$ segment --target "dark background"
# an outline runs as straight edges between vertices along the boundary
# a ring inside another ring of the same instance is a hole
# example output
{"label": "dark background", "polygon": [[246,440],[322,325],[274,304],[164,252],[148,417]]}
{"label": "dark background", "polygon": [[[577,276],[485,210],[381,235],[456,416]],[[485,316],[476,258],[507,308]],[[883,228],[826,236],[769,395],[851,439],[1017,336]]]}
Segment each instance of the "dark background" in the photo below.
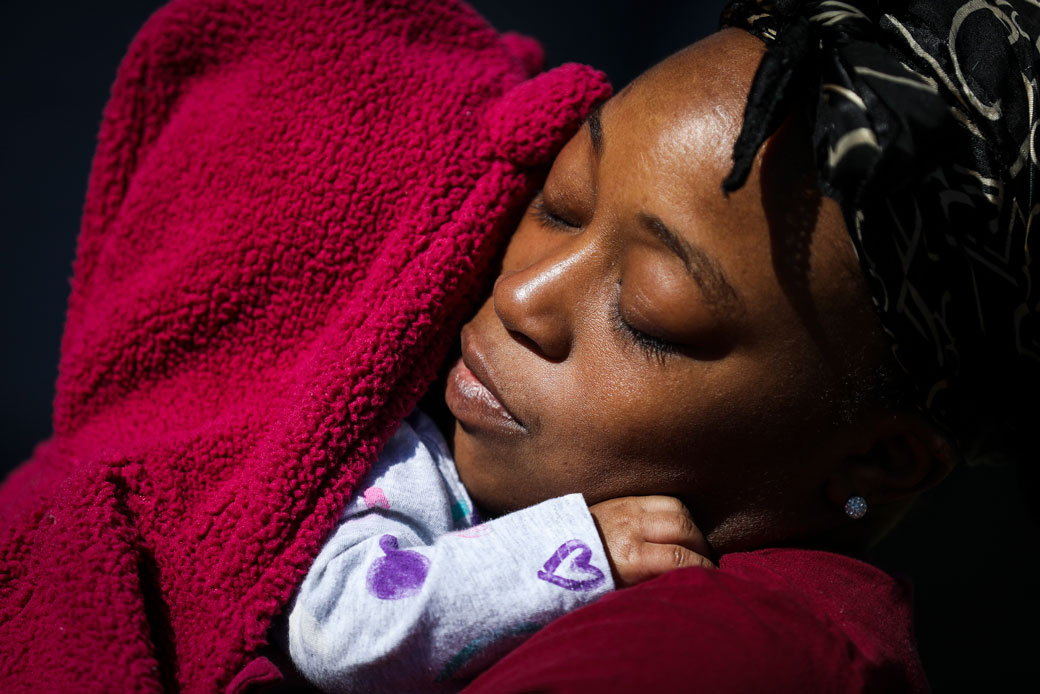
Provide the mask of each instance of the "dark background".
{"label": "dark background", "polygon": [[[93,2],[0,3],[0,225],[0,297],[3,326],[0,378],[0,477],[31,454],[33,445],[50,434],[50,415],[62,327],[81,208],[101,113],[118,64],[136,30],[161,3],[154,0],[100,0]],[[897,533],[877,550],[876,561],[912,577],[916,586],[919,648],[935,689],[945,691],[976,685],[987,691],[1010,689],[1016,674],[1034,674],[1040,616],[1040,528],[1023,508],[1013,468],[969,468],[960,470],[921,502]],[[531,34],[543,41],[550,66],[569,61],[586,62],[606,71],[618,88],[659,59],[714,29],[722,1],[593,2],[568,0],[512,2],[473,2],[498,28]]]}

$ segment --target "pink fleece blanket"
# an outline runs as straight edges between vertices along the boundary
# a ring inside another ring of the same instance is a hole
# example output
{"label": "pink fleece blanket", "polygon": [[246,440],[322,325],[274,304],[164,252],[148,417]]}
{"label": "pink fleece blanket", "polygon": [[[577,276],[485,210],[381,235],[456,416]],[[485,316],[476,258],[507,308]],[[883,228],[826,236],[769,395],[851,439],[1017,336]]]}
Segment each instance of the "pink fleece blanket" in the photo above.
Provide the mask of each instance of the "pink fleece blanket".
{"label": "pink fleece blanket", "polygon": [[153,16],[134,41],[120,69],[104,119],[89,185],[63,341],[52,436],[0,489],[0,691],[240,691],[274,676],[256,656],[272,618],[289,598],[354,487],[400,419],[416,405],[486,283],[494,259],[553,155],[609,89],[599,72],[567,65],[525,82],[541,59],[532,41],[500,35],[459,2],[383,2],[352,0],[177,0]]}

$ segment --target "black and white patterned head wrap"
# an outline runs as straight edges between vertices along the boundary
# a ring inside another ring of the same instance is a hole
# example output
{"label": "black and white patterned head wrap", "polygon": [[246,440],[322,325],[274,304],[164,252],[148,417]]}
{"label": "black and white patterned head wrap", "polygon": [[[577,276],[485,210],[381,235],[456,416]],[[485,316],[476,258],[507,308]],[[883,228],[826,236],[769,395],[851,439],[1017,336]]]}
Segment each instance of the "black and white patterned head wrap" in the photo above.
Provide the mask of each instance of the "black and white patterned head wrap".
{"label": "black and white patterned head wrap", "polygon": [[[840,204],[872,296],[898,362],[915,386],[917,404],[953,437],[967,456],[998,453],[1009,444],[1009,428],[1035,430],[1040,394],[1040,227],[1037,125],[1040,118],[1040,3],[1035,0],[787,0],[734,0],[723,12],[722,25],[746,29],[768,45],[752,86],[743,127],[735,147],[733,171],[723,185],[727,192],[743,186],[758,148],[789,114],[802,109],[810,122],[820,188]],[[1036,456],[1035,438],[1027,448]]]}

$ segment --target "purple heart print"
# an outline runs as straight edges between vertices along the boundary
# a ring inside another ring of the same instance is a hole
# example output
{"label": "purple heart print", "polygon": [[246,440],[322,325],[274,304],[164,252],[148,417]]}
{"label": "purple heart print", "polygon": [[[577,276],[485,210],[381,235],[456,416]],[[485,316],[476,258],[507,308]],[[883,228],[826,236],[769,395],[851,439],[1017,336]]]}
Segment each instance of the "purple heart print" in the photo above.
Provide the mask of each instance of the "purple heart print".
{"label": "purple heart print", "polygon": [[379,544],[386,555],[374,561],[367,575],[367,586],[370,593],[381,600],[395,600],[412,596],[419,593],[427,575],[430,561],[426,556],[417,552],[398,549],[398,541],[395,536],[387,534],[380,537]]}
{"label": "purple heart print", "polygon": [[[571,591],[586,592],[599,586],[604,582],[605,577],[602,571],[590,563],[591,557],[591,548],[579,539],[573,539],[562,544],[546,562],[537,574],[538,578]],[[577,554],[571,562],[569,574],[586,577],[581,579],[569,578],[556,573],[563,561],[577,549]]]}

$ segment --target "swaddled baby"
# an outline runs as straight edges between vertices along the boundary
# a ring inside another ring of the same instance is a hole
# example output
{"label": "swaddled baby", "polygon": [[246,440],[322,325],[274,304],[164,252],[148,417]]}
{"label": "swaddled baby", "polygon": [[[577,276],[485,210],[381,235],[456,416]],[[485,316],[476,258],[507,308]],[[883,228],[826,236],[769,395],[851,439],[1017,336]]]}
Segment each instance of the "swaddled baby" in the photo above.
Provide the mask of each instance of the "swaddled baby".
{"label": "swaddled baby", "polygon": [[[288,642],[292,660],[307,679],[328,691],[455,690],[552,619],[592,601],[615,588],[633,584],[680,566],[709,565],[705,543],[682,504],[672,497],[629,497],[587,506],[581,493],[565,494],[490,520],[483,520],[461,480],[443,436],[429,417],[417,410],[402,423],[340,517],[338,525],[313,564],[294,601],[289,616]],[[520,426],[462,358],[449,373],[446,400],[462,426],[511,428]]]}

